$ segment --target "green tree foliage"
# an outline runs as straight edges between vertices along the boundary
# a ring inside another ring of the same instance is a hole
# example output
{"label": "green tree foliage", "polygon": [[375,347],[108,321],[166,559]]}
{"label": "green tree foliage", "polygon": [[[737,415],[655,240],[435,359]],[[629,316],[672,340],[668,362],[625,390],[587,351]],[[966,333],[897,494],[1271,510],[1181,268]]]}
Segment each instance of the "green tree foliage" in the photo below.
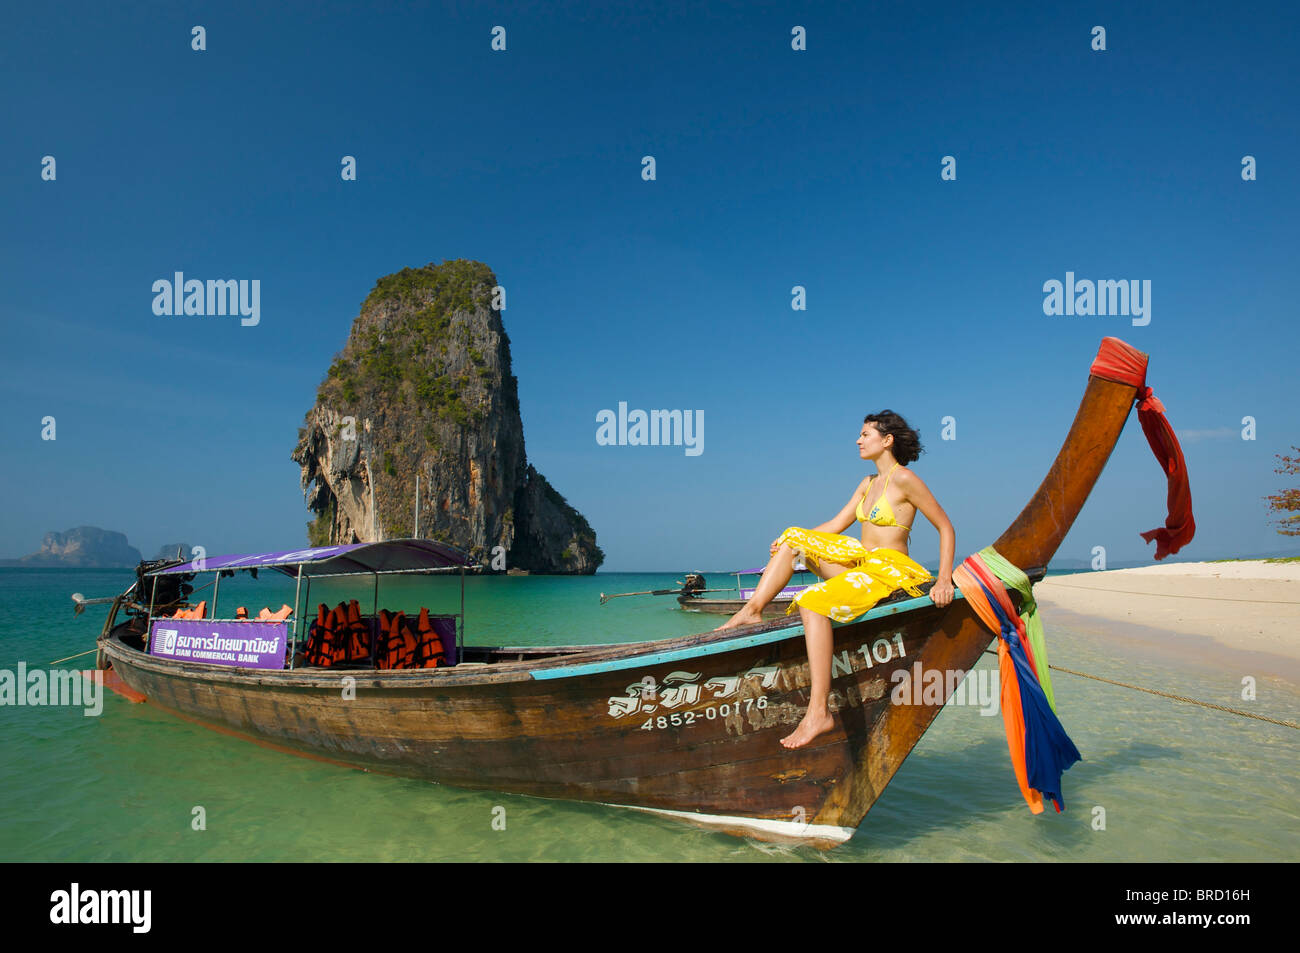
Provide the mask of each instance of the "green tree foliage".
{"label": "green tree foliage", "polygon": [[[362,305],[363,314],[374,308],[391,308],[395,316],[385,324],[373,324],[353,342],[352,348],[334,360],[318,395],[321,399],[341,398],[345,404],[354,405],[365,395],[410,382],[418,400],[439,416],[462,426],[485,419],[481,410],[470,411],[465,394],[473,378],[463,374],[449,379],[442,364],[432,360],[433,355],[447,356],[454,314],[488,308],[495,277],[484,263],[458,259],[422,268],[407,268],[380,279]],[[469,326],[463,325],[457,347],[466,348],[479,380],[486,387],[492,375],[480,350],[470,347]]]}
{"label": "green tree foliage", "polygon": [[308,546],[315,547],[331,545],[331,531],[334,521],[336,510],[336,502],[332,498],[326,509],[319,513],[317,517],[307,524]]}

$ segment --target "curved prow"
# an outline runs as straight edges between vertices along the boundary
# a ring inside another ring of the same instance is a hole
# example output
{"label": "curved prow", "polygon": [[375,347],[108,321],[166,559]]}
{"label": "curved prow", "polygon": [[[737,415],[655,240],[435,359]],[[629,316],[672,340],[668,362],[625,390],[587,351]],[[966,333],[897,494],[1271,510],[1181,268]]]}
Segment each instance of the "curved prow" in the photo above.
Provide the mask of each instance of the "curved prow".
{"label": "curved prow", "polygon": [[1139,379],[1144,378],[1148,355],[1115,338],[1104,338],[1092,368],[1087,387],[1071,428],[1051,468],[1034,495],[1013,523],[993,544],[1002,556],[1018,567],[1046,567],[1076,519],[1118,440],[1137,395],[1138,387],[1100,376],[1105,365],[1118,361],[1139,372]]}

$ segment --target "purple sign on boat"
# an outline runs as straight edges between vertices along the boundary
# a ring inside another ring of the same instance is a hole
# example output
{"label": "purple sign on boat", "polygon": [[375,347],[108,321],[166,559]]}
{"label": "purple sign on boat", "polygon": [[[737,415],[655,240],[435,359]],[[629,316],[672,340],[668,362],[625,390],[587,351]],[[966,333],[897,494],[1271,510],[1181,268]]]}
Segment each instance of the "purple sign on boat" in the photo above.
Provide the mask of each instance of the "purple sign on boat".
{"label": "purple sign on boat", "polygon": [[181,619],[158,619],[153,623],[149,654],[183,661],[198,662],[244,668],[284,669],[287,641],[287,622],[185,620]]}

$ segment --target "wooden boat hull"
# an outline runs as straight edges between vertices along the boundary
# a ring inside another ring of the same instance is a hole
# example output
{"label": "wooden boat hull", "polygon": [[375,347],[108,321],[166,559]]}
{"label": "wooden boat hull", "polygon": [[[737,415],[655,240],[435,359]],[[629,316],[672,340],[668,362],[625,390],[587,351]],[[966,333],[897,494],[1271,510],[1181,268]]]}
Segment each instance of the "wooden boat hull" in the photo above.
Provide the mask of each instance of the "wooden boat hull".
{"label": "wooden boat hull", "polygon": [[[461,786],[538,796],[587,800],[659,811],[694,823],[764,839],[832,846],[850,836],[954,690],[952,675],[969,672],[993,638],[962,597],[941,609],[924,597],[878,606],[860,620],[834,626],[831,706],[836,726],[805,748],[789,752],[778,743],[800,721],[808,703],[809,673],[801,623],[792,617],[653,643],[561,650],[554,656],[427,671],[390,672],[319,670],[255,672],[149,657],[106,633],[100,640],[105,656],[128,686],[165,708],[254,738],[343,763]],[[1063,447],[1035,496],[995,546],[1004,557],[1020,567],[1044,567],[1070,528],[1122,431],[1137,388],[1093,376]],[[894,703],[892,675],[919,663],[923,672],[944,672],[942,699]]]}
{"label": "wooden boat hull", "polygon": [[[718,614],[731,615],[738,611],[746,604],[745,600],[737,599],[716,599],[682,597],[677,598],[682,610]],[[774,599],[762,612],[762,618],[783,618],[786,614],[786,610],[792,599]]]}
{"label": "wooden boat hull", "polygon": [[[893,604],[886,615],[834,626],[835,675],[830,700],[837,727],[794,753],[778,744],[802,718],[808,703],[809,671],[801,624],[785,620],[728,632],[643,644],[641,654],[629,655],[625,646],[569,654],[564,658],[402,673],[341,672],[257,673],[153,658],[110,638],[105,652],[123,682],[165,709],[259,740],[345,764],[464,787],[687,813],[688,820],[769,840],[796,840],[828,848],[849,836],[942,705],[892,705],[892,673],[899,668],[969,670],[991,638],[962,599],[941,610],[925,598]],[[354,680],[354,697],[344,690],[349,676]]]}

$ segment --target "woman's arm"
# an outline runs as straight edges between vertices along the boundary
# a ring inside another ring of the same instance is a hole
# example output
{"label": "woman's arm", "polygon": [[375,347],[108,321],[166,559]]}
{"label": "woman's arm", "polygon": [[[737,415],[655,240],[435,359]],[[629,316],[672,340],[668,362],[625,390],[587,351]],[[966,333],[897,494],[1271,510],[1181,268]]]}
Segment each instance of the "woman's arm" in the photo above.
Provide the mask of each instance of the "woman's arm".
{"label": "woman's arm", "polygon": [[[848,502],[837,515],[830,520],[813,529],[817,531],[839,533],[850,526],[856,518],[856,506],[865,491],[869,478],[862,481]],[[774,540],[769,551],[775,553],[778,542]]]}
{"label": "woman's arm", "polygon": [[930,592],[931,600],[941,607],[950,603],[954,596],[952,573],[955,554],[955,531],[946,513],[921,478],[909,470],[901,470],[893,483],[902,489],[906,499],[934,525],[940,536],[940,566],[936,581]]}
{"label": "woman's arm", "polygon": [[858,486],[849,500],[836,516],[813,529],[816,531],[839,533],[851,526],[856,519],[856,506],[866,490],[869,478],[865,478]]}

